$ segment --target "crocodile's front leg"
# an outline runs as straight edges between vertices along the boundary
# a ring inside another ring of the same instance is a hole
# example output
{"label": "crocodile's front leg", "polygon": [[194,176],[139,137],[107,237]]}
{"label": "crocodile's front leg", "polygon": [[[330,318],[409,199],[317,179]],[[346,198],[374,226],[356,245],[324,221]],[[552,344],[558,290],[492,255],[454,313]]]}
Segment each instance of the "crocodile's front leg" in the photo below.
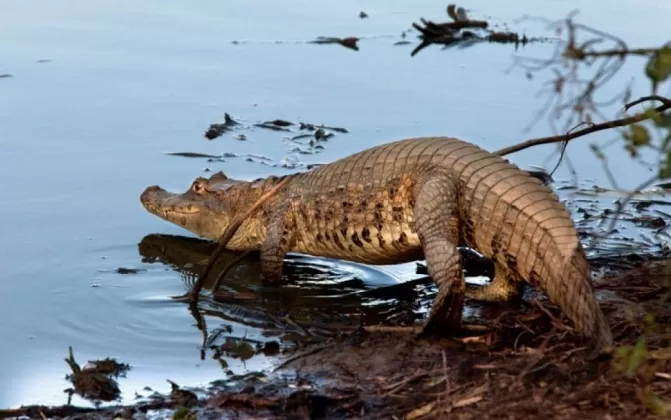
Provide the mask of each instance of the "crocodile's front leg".
{"label": "crocodile's front leg", "polygon": [[281,206],[280,208],[276,208],[267,222],[267,236],[260,250],[261,270],[264,281],[272,283],[276,283],[281,280],[284,257],[291,248],[295,237],[295,223],[288,206]]}
{"label": "crocodile's front leg", "polygon": [[423,329],[427,333],[441,333],[448,332],[455,333],[461,329],[462,312],[464,304],[465,281],[462,270],[463,263],[457,247],[459,236],[458,224],[459,216],[457,197],[457,185],[447,171],[437,171],[422,180],[417,186],[415,209],[415,227],[421,242],[429,274],[437,285],[438,293],[433,303],[429,317]]}

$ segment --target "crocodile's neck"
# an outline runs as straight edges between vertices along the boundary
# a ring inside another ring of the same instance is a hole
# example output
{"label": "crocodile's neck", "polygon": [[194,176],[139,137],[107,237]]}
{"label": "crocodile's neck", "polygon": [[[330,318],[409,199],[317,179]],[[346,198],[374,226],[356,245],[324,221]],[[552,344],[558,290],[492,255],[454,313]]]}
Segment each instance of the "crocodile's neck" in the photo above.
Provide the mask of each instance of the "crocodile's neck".
{"label": "crocodile's neck", "polygon": [[[289,178],[286,186],[282,188],[261,205],[253,214],[245,218],[243,222],[229,242],[227,248],[233,250],[258,250],[266,239],[267,231],[268,217],[274,213],[277,206],[288,199],[285,191],[294,182],[304,174],[298,173],[281,176],[272,176],[265,178],[260,178],[247,182],[241,181],[234,184],[227,189],[221,189],[213,188],[211,191],[216,200],[222,203],[221,211],[226,213],[229,223],[234,219],[244,214],[263,196],[285,179]],[[210,237],[210,239],[218,239],[218,237]]]}
{"label": "crocodile's neck", "polygon": [[[227,189],[223,190],[215,188],[210,191],[223,202],[229,203],[226,210],[231,218],[245,212],[258,201],[260,197],[271,190],[288,177],[288,186],[301,174],[297,173],[282,176],[272,176],[265,178],[260,178],[250,181],[241,181],[237,182]],[[270,208],[274,206],[277,201],[284,198],[283,189],[282,189],[260,206],[258,210],[253,217],[259,217]]]}

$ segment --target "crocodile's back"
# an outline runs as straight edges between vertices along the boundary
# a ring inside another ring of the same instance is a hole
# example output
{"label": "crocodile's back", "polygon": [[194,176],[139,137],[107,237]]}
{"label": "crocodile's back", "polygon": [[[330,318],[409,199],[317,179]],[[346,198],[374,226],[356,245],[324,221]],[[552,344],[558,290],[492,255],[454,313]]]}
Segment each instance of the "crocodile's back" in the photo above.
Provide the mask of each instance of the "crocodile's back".
{"label": "crocodile's back", "polygon": [[449,164],[447,157],[463,149],[476,150],[493,157],[493,155],[474,145],[454,138],[442,137],[433,137],[429,138],[407,139],[384,144],[359,152],[316,169],[310,172],[310,176],[305,179],[303,183],[310,192],[326,193],[334,187],[348,185],[352,186],[379,185],[384,184],[396,177],[416,174],[415,170],[424,166],[430,161],[438,163],[444,162]]}

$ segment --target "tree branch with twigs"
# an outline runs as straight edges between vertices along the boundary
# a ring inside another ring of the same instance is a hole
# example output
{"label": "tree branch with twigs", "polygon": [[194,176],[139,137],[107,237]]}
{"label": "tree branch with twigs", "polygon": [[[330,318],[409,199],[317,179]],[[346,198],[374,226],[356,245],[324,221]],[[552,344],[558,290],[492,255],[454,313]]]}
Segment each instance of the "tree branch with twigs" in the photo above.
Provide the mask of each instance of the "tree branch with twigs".
{"label": "tree branch with twigs", "polygon": [[[671,116],[667,111],[671,108],[669,99],[657,93],[661,85],[671,77],[671,40],[657,47],[630,48],[624,40],[616,36],[575,21],[576,11],[557,21],[527,16],[521,20],[538,20],[547,24],[547,29],[557,37],[556,47],[549,58],[525,57],[517,56],[508,71],[521,68],[529,79],[534,79],[540,72],[550,72],[552,76],[544,85],[539,93],[548,98],[540,110],[535,113],[532,124],[525,129],[526,132],[545,115],[555,133],[561,132],[565,134],[529,140],[494,152],[503,155],[529,148],[536,145],[558,143],[560,156],[557,168],[562,161],[571,164],[563,155],[569,141],[592,133],[608,129],[620,129],[625,149],[632,158],[638,158],[642,149],[654,150],[660,155],[655,179],[643,185],[650,186],[656,179],[671,177]],[[468,38],[491,41],[492,30],[487,22],[468,18],[462,8],[451,5],[446,9],[451,22],[437,23],[423,19],[413,25],[420,33],[421,42],[412,55],[433,44],[441,45],[445,48],[455,45],[470,46]],[[632,102],[632,86],[628,85],[616,94],[606,98],[598,98],[603,89],[623,67],[627,59],[647,60],[643,65],[643,72],[652,84],[650,94]],[[616,187],[615,179],[609,169],[604,149],[615,143],[611,142],[604,146],[590,144],[590,148],[602,163],[611,182]],[[632,106],[654,100],[662,102],[660,106],[648,108],[632,116],[624,115]],[[606,118],[602,109],[613,105],[622,100],[624,107],[615,120]],[[487,31],[488,35],[468,35],[476,30]],[[656,131],[660,140],[655,142],[652,130]],[[524,37],[525,42],[541,39]]]}

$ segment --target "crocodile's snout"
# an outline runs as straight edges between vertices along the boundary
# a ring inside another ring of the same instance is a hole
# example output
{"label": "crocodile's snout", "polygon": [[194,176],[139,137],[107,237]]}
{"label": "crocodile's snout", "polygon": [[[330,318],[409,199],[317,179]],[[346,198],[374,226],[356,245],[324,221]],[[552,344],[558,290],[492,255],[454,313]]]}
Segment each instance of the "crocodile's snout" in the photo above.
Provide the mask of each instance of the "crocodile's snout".
{"label": "crocodile's snout", "polygon": [[172,193],[156,185],[146,187],[140,196],[140,200],[145,209],[150,213],[208,239],[217,239],[227,226],[228,220],[225,214],[218,213],[215,205],[213,208],[213,200],[208,194],[198,193],[188,190],[183,193]]}
{"label": "crocodile's snout", "polygon": [[[140,196],[140,200],[144,207],[150,212],[170,221],[175,222],[175,218],[181,218],[185,215],[190,215],[199,213],[204,204],[199,202],[187,193],[181,194],[171,193],[156,185],[153,185],[146,188]],[[179,225],[185,225],[182,221]]]}
{"label": "crocodile's snout", "polygon": [[140,196],[140,200],[143,205],[147,210],[151,211],[156,208],[157,204],[158,204],[161,193],[166,193],[163,189],[157,185],[153,185],[146,188]]}

